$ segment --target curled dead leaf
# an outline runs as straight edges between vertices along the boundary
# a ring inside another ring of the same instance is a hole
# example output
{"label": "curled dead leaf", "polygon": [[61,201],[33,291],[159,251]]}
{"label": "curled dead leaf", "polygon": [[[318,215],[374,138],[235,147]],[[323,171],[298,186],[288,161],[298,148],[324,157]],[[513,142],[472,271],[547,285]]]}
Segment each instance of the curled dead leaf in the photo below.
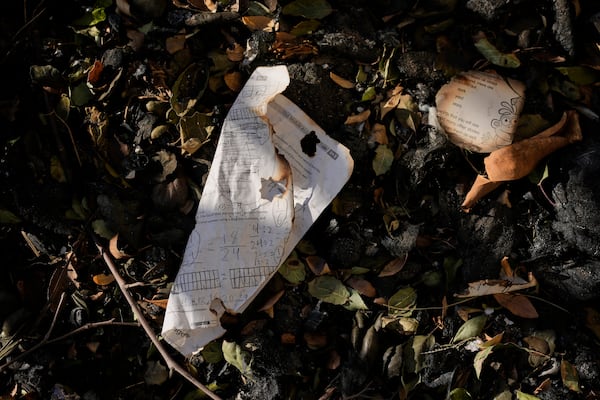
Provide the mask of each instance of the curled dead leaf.
{"label": "curled dead leaf", "polygon": [[497,293],[493,295],[496,300],[501,306],[505,308],[513,314],[520,317],[532,319],[540,317],[539,316],[535,308],[529,299],[523,295],[510,293]]}
{"label": "curled dead leaf", "polygon": [[524,283],[516,283],[508,279],[487,279],[469,283],[466,291],[455,295],[457,297],[461,298],[470,297],[474,297],[497,294],[498,293],[508,293],[538,286],[538,282],[532,273],[530,272],[528,277],[528,281]]}
{"label": "curled dead leaf", "polygon": [[377,292],[374,286],[368,281],[362,278],[354,277],[354,276],[346,280],[346,284],[356,290],[361,294],[367,297],[371,297],[371,298],[376,296]]}
{"label": "curled dead leaf", "polygon": [[285,293],[285,290],[281,290],[269,298],[258,311],[263,311],[268,312],[268,310],[272,310],[274,305],[278,302]]}
{"label": "curled dead leaf", "polygon": [[186,39],[186,35],[184,34],[177,34],[175,35],[167,38],[165,42],[165,47],[167,51],[169,54],[173,54],[185,48]]}
{"label": "curled dead leaf", "polygon": [[585,320],[586,327],[590,329],[599,340],[600,338],[600,313],[596,310],[590,307],[585,308],[586,315]]}
{"label": "curled dead leaf", "polygon": [[341,358],[338,352],[334,349],[331,349],[329,353],[329,357],[326,366],[327,369],[333,370],[337,369],[341,364]]}
{"label": "curled dead leaf", "polygon": [[281,343],[285,345],[288,344],[288,345],[297,343],[296,342],[296,336],[292,333],[290,333],[286,332],[281,334],[281,338],[280,339]]}
{"label": "curled dead leaf", "polygon": [[307,257],[306,257],[305,261],[310,270],[317,276],[326,275],[332,273],[325,259],[319,256],[312,255]]}
{"label": "curled dead leaf", "polygon": [[265,31],[270,32],[278,30],[278,24],[275,19],[267,16],[243,16],[241,20],[248,29],[252,31]]}
{"label": "curled dead leaf", "polygon": [[502,182],[494,182],[490,180],[482,175],[477,175],[477,176],[471,188],[467,194],[461,206],[462,210],[468,213],[474,205],[482,198],[500,186]]}
{"label": "curled dead leaf", "polygon": [[229,61],[235,62],[239,62],[243,60],[244,58],[244,49],[240,44],[236,43],[234,43],[233,48],[227,48],[226,51],[227,57]]}
{"label": "curled dead leaf", "polygon": [[238,92],[242,89],[243,85],[242,78],[242,74],[238,71],[236,71],[226,72],[223,78],[226,85],[230,90],[234,92]]}
{"label": "curled dead leaf", "polygon": [[332,72],[330,72],[329,76],[337,85],[345,89],[353,89],[355,85],[354,86],[354,82],[352,82]]}
{"label": "curled dead leaf", "polygon": [[404,256],[398,257],[391,261],[387,263],[378,275],[378,277],[385,277],[394,275],[402,270],[402,269],[406,263],[408,256],[408,252]]}
{"label": "curled dead leaf", "polygon": [[368,119],[371,113],[372,112],[368,109],[367,109],[355,115],[348,116],[345,122],[343,123],[346,125],[356,124],[364,122]]}
{"label": "curled dead leaf", "polygon": [[387,134],[385,125],[379,123],[375,123],[372,128],[370,134],[371,132],[371,136],[370,141],[380,144],[385,145],[387,145],[389,142]]}
{"label": "curled dead leaf", "polygon": [[322,333],[314,332],[304,332],[304,339],[308,348],[314,350],[322,348],[326,346],[328,341],[326,335]]}
{"label": "curled dead leaf", "polygon": [[112,274],[98,274],[93,276],[93,280],[97,285],[102,286],[106,286],[110,284],[116,280]]}
{"label": "curled dead leaf", "polygon": [[[491,152],[489,156],[484,159],[485,168],[490,181],[507,181],[519,179],[531,173],[540,161],[547,156],[557,150],[571,143],[578,141],[582,139],[581,129],[579,125],[579,119],[576,111],[567,111],[558,123],[535,136]],[[562,133],[562,136],[558,136],[557,133]]]}
{"label": "curled dead leaf", "polygon": [[118,243],[119,239],[119,235],[117,234],[110,239],[109,244],[109,250],[114,259],[118,259],[116,260],[130,258],[130,255],[129,255],[120,248]]}

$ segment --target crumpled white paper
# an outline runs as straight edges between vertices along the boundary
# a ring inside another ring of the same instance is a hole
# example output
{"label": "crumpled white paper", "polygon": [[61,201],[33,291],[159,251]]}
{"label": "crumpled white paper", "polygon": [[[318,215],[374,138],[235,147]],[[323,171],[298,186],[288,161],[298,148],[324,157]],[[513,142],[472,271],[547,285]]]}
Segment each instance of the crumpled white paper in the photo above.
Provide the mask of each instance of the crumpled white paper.
{"label": "crumpled white paper", "polygon": [[521,82],[501,76],[497,74],[478,71],[467,71],[456,76],[439,90],[436,96],[437,118],[440,125],[453,143],[462,148],[476,152],[487,153],[511,144],[517,127],[518,119],[524,105],[524,97],[525,85]]}
{"label": "crumpled white paper", "polygon": [[225,119],[216,152],[196,214],[196,225],[188,240],[181,267],[171,291],[163,326],[162,335],[172,346],[185,355],[189,355],[223,334],[225,330],[220,326],[219,318],[225,311],[242,312],[270,279],[319,215],[341,189],[351,175],[353,164],[348,149],[332,139],[299,108],[281,94],[290,82],[286,66],[258,67],[240,93]]}

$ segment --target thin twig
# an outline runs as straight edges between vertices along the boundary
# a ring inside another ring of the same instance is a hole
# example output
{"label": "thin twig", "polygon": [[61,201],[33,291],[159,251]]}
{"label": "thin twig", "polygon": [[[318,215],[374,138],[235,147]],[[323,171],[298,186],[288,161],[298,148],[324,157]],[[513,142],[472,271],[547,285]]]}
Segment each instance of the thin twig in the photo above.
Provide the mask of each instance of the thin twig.
{"label": "thin twig", "polygon": [[82,166],[82,163],[77,147],[72,131],[66,121],[62,118],[54,111],[52,111],[51,114],[52,115],[58,119],[65,127],[69,134],[70,139],[77,159],[80,167]]}
{"label": "thin twig", "polygon": [[94,329],[105,326],[117,326],[138,327],[141,325],[136,322],[126,322],[116,321],[113,317],[113,319],[91,323],[85,324],[67,333],[60,336],[47,341],[46,343],[50,344],[61,341],[67,338],[88,330]]}
{"label": "thin twig", "polygon": [[62,293],[59,303],[53,317],[51,324],[43,339],[35,345],[29,349],[9,360],[4,364],[0,368],[0,372],[4,371],[8,366],[34,352],[43,346],[47,343],[56,323],[58,316],[63,304],[65,296],[65,293]]}
{"label": "thin twig", "polygon": [[111,257],[108,253],[97,241],[96,245],[105,262],[115,279],[122,293],[129,304],[132,311],[149,338],[161,355],[166,363],[170,371],[175,371],[211,398],[215,400],[221,400],[221,398],[215,394],[209,389],[201,383],[171,357],[164,345],[157,337],[147,320],[140,310],[135,300],[127,289],[127,284],[119,272]]}

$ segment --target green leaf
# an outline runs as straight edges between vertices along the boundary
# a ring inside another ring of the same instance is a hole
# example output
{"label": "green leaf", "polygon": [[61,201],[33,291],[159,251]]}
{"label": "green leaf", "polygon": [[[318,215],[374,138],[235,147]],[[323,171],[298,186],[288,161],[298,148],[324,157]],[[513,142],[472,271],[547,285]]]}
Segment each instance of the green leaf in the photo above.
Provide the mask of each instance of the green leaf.
{"label": "green leaf", "polygon": [[333,10],[330,5],[326,0],[295,0],[283,7],[282,12],[284,15],[301,16],[310,19],[320,19],[329,15]]}
{"label": "green leaf", "polygon": [[157,386],[163,384],[167,380],[169,376],[169,372],[167,368],[158,361],[154,361],[150,360],[147,364],[146,370],[144,374],[144,380],[147,385],[153,385]]}
{"label": "green leaf", "polygon": [[445,278],[447,286],[452,286],[454,283],[458,269],[462,266],[463,260],[459,258],[459,259],[450,256],[444,258],[443,265],[444,272],[445,274]]}
{"label": "green leaf", "polygon": [[470,394],[466,389],[462,388],[455,388],[449,393],[447,398],[450,400],[470,400],[473,398]]}
{"label": "green leaf", "polygon": [[108,225],[105,220],[99,219],[92,221],[92,228],[95,233],[101,237],[108,240],[112,239],[112,238],[116,233],[109,228]]}
{"label": "green leaf", "polygon": [[515,141],[521,139],[529,138],[539,133],[550,126],[550,123],[546,120],[539,114],[523,114],[519,117],[518,122],[517,129],[515,133]]}
{"label": "green leaf", "polygon": [[505,390],[494,397],[493,400],[512,400],[512,395],[509,390]]}
{"label": "green leaf", "polygon": [[384,50],[378,65],[379,74],[380,73],[384,79],[384,83],[390,80],[395,80],[398,76],[398,71],[395,67],[393,61],[395,56],[396,48],[393,48],[392,47],[388,55],[388,48],[384,45]]}
{"label": "green leaf", "polygon": [[563,359],[560,366],[563,385],[570,390],[576,392],[580,392],[579,381],[578,374],[576,368],[570,363],[566,360]]}
{"label": "green leaf", "polygon": [[101,1],[96,1],[92,9],[74,21],[73,20],[73,24],[79,26],[93,26],[101,22],[106,20],[107,16],[105,10],[109,6],[113,3],[109,0],[99,0]]}
{"label": "green leaf", "polygon": [[393,152],[385,145],[379,145],[376,150],[376,154],[373,160],[372,165],[373,169],[377,176],[387,173],[391,167],[394,160]]}
{"label": "green leaf", "polygon": [[71,100],[74,106],[82,106],[86,104],[93,98],[93,94],[90,91],[86,83],[83,82],[76,86],[71,89]]}
{"label": "green leaf", "polygon": [[350,299],[350,293],[347,287],[338,279],[332,276],[319,276],[308,283],[308,290],[311,295],[321,300],[332,304],[343,305]]}
{"label": "green leaf", "polygon": [[367,310],[368,308],[358,291],[352,288],[347,288],[350,292],[351,294],[346,304],[344,304],[344,308],[345,308],[352,311],[361,310]]}
{"label": "green leaf", "polygon": [[359,65],[359,68],[355,78],[355,81],[359,83],[363,83],[367,81],[368,76],[364,69],[365,68],[361,65]]}
{"label": "green leaf", "polygon": [[318,29],[321,24],[321,22],[315,19],[303,21],[294,26],[290,32],[293,35],[297,36],[301,36],[311,34]]}
{"label": "green leaf", "polygon": [[247,378],[252,379],[253,374],[251,368],[252,361],[252,357],[250,353],[244,350],[243,350],[241,346],[234,342],[223,341],[222,346],[222,351],[224,358],[226,362],[232,365],[236,368]]}
{"label": "green leaf", "polygon": [[470,319],[463,324],[458,330],[451,343],[454,343],[471,338],[478,336],[482,331],[487,321],[487,315],[483,314]]}
{"label": "green leaf", "polygon": [[66,175],[62,165],[57,155],[52,155],[50,161],[50,174],[52,178],[61,183],[66,183],[67,181]]}
{"label": "green leaf", "polygon": [[208,363],[215,364],[221,361],[224,357],[222,349],[222,345],[219,344],[218,341],[212,341],[204,347],[201,351],[202,358]]}
{"label": "green leaf", "polygon": [[431,335],[414,335],[405,344],[403,349],[404,371],[408,373],[418,373],[423,367],[421,354],[422,352],[430,349],[435,343],[435,338]]}
{"label": "green leaf", "polygon": [[365,91],[362,96],[361,101],[370,101],[374,99],[376,95],[376,90],[374,86],[369,86]]}
{"label": "green leaf", "polygon": [[247,15],[252,16],[272,16],[272,14],[266,6],[261,3],[257,1],[251,1],[248,5],[247,12],[246,10]]}
{"label": "green leaf", "polygon": [[58,117],[64,121],[66,121],[68,118],[70,110],[70,106],[71,102],[70,98],[65,94],[62,94],[60,99],[57,103],[55,107],[55,112]]}
{"label": "green leaf", "polygon": [[528,177],[531,182],[539,186],[543,183],[543,181],[549,177],[549,172],[548,165],[547,161],[545,164],[539,165],[530,173]]}
{"label": "green leaf", "polygon": [[357,266],[356,267],[352,267],[350,270],[351,275],[361,275],[367,273],[371,271],[371,269],[369,268]]}
{"label": "green leaf", "polygon": [[587,67],[581,66],[572,66],[570,67],[557,67],[556,69],[565,76],[572,82],[579,85],[588,85],[600,81],[600,73],[593,69]]}
{"label": "green leaf", "polygon": [[494,350],[495,346],[490,346],[478,352],[475,356],[473,365],[478,379],[480,378],[481,371],[483,367],[483,365],[486,359]]}
{"label": "green leaf", "polygon": [[294,251],[283,264],[279,267],[278,272],[289,282],[296,285],[304,281],[306,277],[306,271],[305,267],[303,263],[298,257],[296,252]]}
{"label": "green leaf", "polygon": [[388,300],[389,315],[404,316],[410,316],[414,307],[416,303],[417,298],[417,294],[413,287],[408,286],[399,290],[393,295]]}
{"label": "green leaf", "polygon": [[520,390],[516,390],[515,392],[517,400],[540,400],[539,397],[521,392]]}
{"label": "green leaf", "polygon": [[191,154],[195,153],[199,148],[210,141],[213,127],[211,115],[205,114],[199,112],[195,112],[190,116],[182,116],[179,121],[179,129],[182,146],[184,150]]}
{"label": "green leaf", "polygon": [[493,64],[496,65],[507,68],[516,68],[520,66],[520,61],[515,54],[511,53],[502,53],[491,43],[484,37],[480,37],[474,44],[478,51],[489,61]]}
{"label": "green leaf", "polygon": [[33,83],[38,84],[42,86],[47,86],[54,87],[59,86],[63,84],[63,79],[61,74],[59,70],[55,67],[51,65],[32,65],[29,70],[30,78]]}
{"label": "green leaf", "polygon": [[5,209],[0,208],[0,224],[16,224],[21,222],[20,218],[10,211]]}
{"label": "green leaf", "polygon": [[208,85],[209,75],[208,66],[204,63],[192,63],[180,74],[172,88],[171,106],[179,117],[186,115],[190,110],[194,108],[197,102],[203,95]]}

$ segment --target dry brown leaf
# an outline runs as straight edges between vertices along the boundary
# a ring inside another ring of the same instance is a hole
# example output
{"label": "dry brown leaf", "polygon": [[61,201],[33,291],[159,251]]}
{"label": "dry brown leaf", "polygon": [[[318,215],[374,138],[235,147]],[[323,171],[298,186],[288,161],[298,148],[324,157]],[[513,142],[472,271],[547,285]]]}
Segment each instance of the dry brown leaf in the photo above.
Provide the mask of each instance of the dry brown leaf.
{"label": "dry brown leaf", "polygon": [[510,201],[510,191],[508,190],[503,190],[497,199],[497,202],[507,207],[508,208],[512,208],[512,205]]}
{"label": "dry brown leaf", "polygon": [[388,304],[387,298],[383,297],[378,297],[373,300],[373,303],[384,306]]}
{"label": "dry brown leaf", "polygon": [[534,318],[538,318],[539,316],[535,308],[531,302],[528,298],[524,296],[519,294],[505,293],[498,293],[493,295],[496,300],[501,306],[505,308],[513,314],[520,317],[533,319]]}
{"label": "dry brown leaf", "polygon": [[85,345],[90,352],[94,354],[96,354],[98,349],[100,346],[100,342],[96,341],[90,341],[92,342],[87,342]]}
{"label": "dry brown leaf", "polygon": [[186,35],[184,34],[177,34],[175,35],[167,38],[165,43],[165,47],[168,53],[173,54],[185,48],[186,39]]}
{"label": "dry brown leaf", "polygon": [[264,31],[271,32],[278,29],[277,28],[278,23],[273,18],[265,16],[243,16],[242,19],[243,24],[251,31]]}
{"label": "dry brown leaf", "polygon": [[155,305],[165,310],[166,310],[168,302],[168,299],[158,299],[154,300],[150,299],[146,299],[147,302]]}
{"label": "dry brown leaf", "polygon": [[477,175],[477,176],[471,188],[467,194],[463,203],[461,206],[463,211],[469,212],[474,205],[482,198],[500,186],[502,182],[494,182],[490,180],[482,175]]}
{"label": "dry brown leaf", "polygon": [[100,286],[105,286],[111,284],[115,279],[113,275],[111,274],[98,274],[93,276],[93,282]]}
{"label": "dry brown leaf", "polygon": [[307,346],[309,349],[314,350],[322,348],[326,346],[328,341],[327,342],[327,337],[325,334],[317,332],[305,332],[303,336]]}
{"label": "dry brown leaf", "polygon": [[362,278],[354,277],[354,276],[349,278],[346,282],[346,284],[356,290],[361,294],[367,297],[371,297],[372,298],[376,296],[377,292],[374,286],[368,281]]}
{"label": "dry brown leaf", "polygon": [[[581,140],[582,138],[578,115],[576,111],[568,111],[558,123],[535,136],[491,152],[489,156],[484,159],[485,168],[490,181],[507,181],[519,179],[529,174],[537,165],[542,159],[557,150],[571,143]],[[557,136],[556,133],[562,133],[562,136]]]}
{"label": "dry brown leaf", "polygon": [[330,72],[330,78],[339,86],[346,89],[353,89],[355,86],[354,82],[352,82],[332,72]]}
{"label": "dry brown leaf", "polygon": [[469,318],[470,314],[475,313],[480,313],[482,310],[478,308],[470,307],[467,306],[457,307],[457,313],[460,318],[465,322],[469,320]]}
{"label": "dry brown leaf", "polygon": [[225,73],[224,77],[224,81],[228,88],[232,91],[237,93],[237,92],[241,91],[242,87],[243,87],[242,76],[241,72],[237,71],[231,71],[233,72],[229,72]]}
{"label": "dry brown leaf", "polygon": [[332,273],[325,259],[319,256],[312,255],[306,257],[305,261],[311,271],[317,276],[326,275]]}
{"label": "dry brown leaf", "polygon": [[380,114],[380,119],[383,119],[387,113],[395,109],[400,103],[402,96],[402,91],[405,89],[401,85],[397,85],[394,89],[392,89],[389,95],[390,96],[386,101],[381,107]]}
{"label": "dry brown leaf", "polygon": [[97,60],[96,60],[91,68],[88,73],[87,80],[87,82],[93,86],[94,86],[100,81],[102,72],[104,67],[101,61]]}
{"label": "dry brown leaf", "polygon": [[523,338],[523,340],[527,345],[530,350],[529,354],[528,359],[529,364],[533,367],[537,367],[541,365],[546,362],[549,358],[549,356],[552,352],[550,345],[544,338],[532,335],[527,337]]}
{"label": "dry brown leaf", "polygon": [[268,321],[263,319],[259,319],[261,320],[253,320],[249,322],[241,329],[240,334],[243,336],[248,336],[256,334],[259,332],[263,331],[263,330],[266,325]]}
{"label": "dry brown leaf", "polygon": [[121,250],[118,245],[119,235],[117,234],[113,236],[109,242],[109,250],[111,254],[114,258],[118,260],[121,259],[128,258],[131,256]]}
{"label": "dry brown leaf", "polygon": [[441,316],[442,322],[446,317],[447,316],[448,304],[447,298],[445,295],[442,299],[442,309]]}
{"label": "dry brown leaf", "polygon": [[331,349],[329,353],[329,357],[326,366],[327,369],[334,370],[338,368],[341,364],[341,358],[338,352],[334,349]]}
{"label": "dry brown leaf", "polygon": [[268,309],[272,309],[273,307],[285,293],[285,290],[281,290],[276,293],[268,299],[258,311],[267,311]]}
{"label": "dry brown leaf", "polygon": [[585,307],[586,317],[586,327],[590,329],[595,335],[600,340],[600,313],[596,310],[590,307]]}
{"label": "dry brown leaf", "polygon": [[502,268],[500,273],[500,277],[503,278],[511,278],[515,277],[515,274],[513,269],[511,265],[510,264],[508,256],[504,256],[500,262]]}
{"label": "dry brown leaf", "polygon": [[389,143],[386,128],[383,124],[377,123],[375,123],[372,128],[371,131],[371,141],[379,144],[386,145]]}
{"label": "dry brown leaf", "polygon": [[408,254],[403,255],[405,256],[395,258],[395,259],[387,263],[377,276],[379,277],[385,277],[394,275],[402,270],[408,258]]}
{"label": "dry brown leaf", "polygon": [[364,122],[368,119],[371,113],[371,112],[368,108],[360,113],[355,115],[348,116],[345,122],[343,123],[346,125],[356,124]]}
{"label": "dry brown leaf", "polygon": [[550,388],[552,382],[550,378],[546,378],[534,391],[533,394],[536,395],[540,394],[540,393],[544,392]]}
{"label": "dry brown leaf", "polygon": [[281,333],[281,338],[280,340],[282,344],[295,344],[296,342],[296,336],[292,333],[285,332],[287,333]]}
{"label": "dry brown leaf", "polygon": [[235,42],[233,48],[227,48],[226,51],[227,57],[229,61],[235,62],[239,62],[243,60],[244,58],[244,49],[240,44],[236,43]]}
{"label": "dry brown leaf", "polygon": [[209,0],[204,0],[203,2],[207,9],[212,12],[216,12],[218,4],[217,1]]}
{"label": "dry brown leaf", "polygon": [[501,332],[493,337],[489,337],[486,333],[486,336],[485,334],[486,340],[480,347],[481,349],[493,346],[502,342],[503,336],[503,332]]}
{"label": "dry brown leaf", "polygon": [[467,290],[463,293],[454,295],[459,298],[472,297],[476,297],[496,294],[499,293],[508,293],[535,287],[539,284],[531,272],[530,271],[527,283],[516,283],[513,281],[506,279],[499,279],[491,280],[487,279],[469,283]]}
{"label": "dry brown leaf", "polygon": [[105,296],[105,294],[103,291],[99,291],[95,293],[90,295],[89,298],[93,302],[102,300]]}
{"label": "dry brown leaf", "polygon": [[550,347],[548,343],[545,339],[535,336],[528,336],[522,339],[527,344],[528,348],[544,355],[550,354]]}

